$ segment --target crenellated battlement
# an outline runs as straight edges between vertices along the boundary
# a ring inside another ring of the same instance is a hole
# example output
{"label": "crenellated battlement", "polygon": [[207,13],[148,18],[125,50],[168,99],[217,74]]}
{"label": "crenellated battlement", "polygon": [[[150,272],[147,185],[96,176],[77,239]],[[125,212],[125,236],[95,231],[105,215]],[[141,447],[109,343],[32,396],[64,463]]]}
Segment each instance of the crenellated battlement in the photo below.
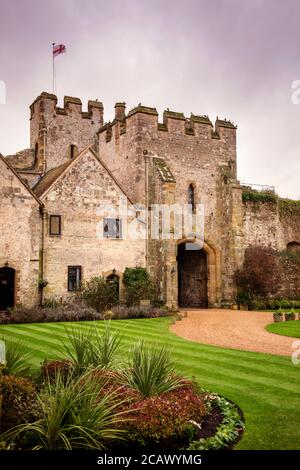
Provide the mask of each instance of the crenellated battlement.
{"label": "crenellated battlement", "polygon": [[126,110],[125,103],[116,103],[115,107],[116,111],[114,121],[105,123],[99,130],[98,134],[106,133],[105,141],[110,143],[113,133],[120,135],[124,134],[131,128],[131,118],[139,115],[145,124],[160,132],[181,132],[188,136],[193,136],[199,133],[199,128],[206,126],[210,126],[207,130],[212,139],[220,139],[222,133],[222,129],[229,129],[236,132],[237,127],[229,120],[217,118],[214,126],[207,115],[196,115],[192,113],[188,119],[182,112],[177,112],[166,109],[163,113],[163,122],[158,122],[158,112],[156,108],[144,106],[140,104],[132,109],[126,114]]}
{"label": "crenellated battlement", "polygon": [[57,106],[58,99],[56,95],[45,92],[42,92],[35,100],[30,107],[30,119],[33,119],[37,114],[41,112],[45,112],[52,113],[52,115],[68,115],[76,113],[76,114],[81,116],[83,119],[87,119],[99,121],[100,120],[103,125],[103,103],[96,100],[88,100],[88,111],[82,111],[82,102],[80,98],[68,96],[64,96],[64,107]]}
{"label": "crenellated battlement", "polygon": [[30,146],[34,151],[35,157],[39,170],[43,172],[52,168],[75,156],[84,148],[88,145],[95,145],[96,133],[99,127],[103,125],[103,106],[102,102],[95,100],[88,100],[87,112],[82,110],[82,103],[81,99],[71,96],[64,96],[63,107],[59,107],[57,96],[43,91],[30,106]]}

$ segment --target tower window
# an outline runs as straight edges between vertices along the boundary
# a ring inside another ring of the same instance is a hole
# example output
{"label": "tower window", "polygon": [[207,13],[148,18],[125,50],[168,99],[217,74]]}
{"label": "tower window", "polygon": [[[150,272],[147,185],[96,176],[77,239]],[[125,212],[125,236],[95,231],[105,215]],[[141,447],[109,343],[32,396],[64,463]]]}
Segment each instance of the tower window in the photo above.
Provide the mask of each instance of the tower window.
{"label": "tower window", "polygon": [[193,184],[190,184],[188,188],[188,204],[191,205],[193,213],[195,210],[195,206],[196,208],[195,201],[195,189]]}
{"label": "tower window", "polygon": [[71,144],[69,147],[69,155],[70,159],[74,159],[78,154],[78,148],[75,144]]}
{"label": "tower window", "polygon": [[38,159],[38,152],[39,150],[38,143],[36,142],[34,150],[34,154],[35,162],[36,163]]}

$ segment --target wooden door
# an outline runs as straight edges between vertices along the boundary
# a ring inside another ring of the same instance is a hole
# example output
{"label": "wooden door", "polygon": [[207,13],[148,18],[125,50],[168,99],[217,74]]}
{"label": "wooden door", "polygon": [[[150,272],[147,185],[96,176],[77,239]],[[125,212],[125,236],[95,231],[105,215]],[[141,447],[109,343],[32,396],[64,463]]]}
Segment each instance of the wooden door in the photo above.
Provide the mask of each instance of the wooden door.
{"label": "wooden door", "polygon": [[190,307],[207,308],[208,303],[207,294],[207,256],[203,250],[190,250],[186,249],[186,244],[181,244],[178,248],[178,279],[179,301],[179,307]]}

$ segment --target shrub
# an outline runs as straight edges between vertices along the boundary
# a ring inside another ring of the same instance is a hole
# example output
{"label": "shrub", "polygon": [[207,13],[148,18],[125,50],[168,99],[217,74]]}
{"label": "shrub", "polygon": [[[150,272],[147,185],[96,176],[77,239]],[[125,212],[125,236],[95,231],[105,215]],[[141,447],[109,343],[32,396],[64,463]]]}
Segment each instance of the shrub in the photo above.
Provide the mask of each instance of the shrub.
{"label": "shrub", "polygon": [[95,343],[90,342],[89,353],[89,360],[90,364],[96,367],[100,367],[105,368],[113,367],[116,361],[117,354],[120,348],[121,338],[119,332],[111,330],[111,324],[108,320],[105,324],[104,331],[100,333],[98,329],[95,332]]}
{"label": "shrub", "polygon": [[6,375],[10,375],[23,376],[28,374],[30,370],[30,366],[28,364],[29,353],[25,349],[24,345],[20,341],[16,343],[10,340],[2,338],[5,344],[5,364],[2,370],[2,374]]}
{"label": "shrub", "polygon": [[274,322],[279,322],[283,321],[283,314],[280,312],[277,312],[273,313],[273,318]]}
{"label": "shrub", "polygon": [[41,369],[41,373],[42,379],[53,382],[56,378],[58,373],[62,379],[66,380],[73,369],[72,362],[66,358],[61,360],[51,360],[49,361],[45,360],[42,364]]}
{"label": "shrub", "polygon": [[22,424],[6,432],[2,437],[3,441],[8,442],[22,436],[31,435],[31,440],[36,442],[31,446],[34,450],[45,449],[53,450],[62,449],[70,450],[82,448],[91,449],[103,449],[107,442],[122,438],[123,432],[119,427],[123,419],[121,414],[116,411],[116,402],[110,393],[99,398],[99,381],[94,380],[92,374],[88,373],[75,379],[70,376],[66,382],[58,374],[54,383],[48,382],[38,395],[38,400],[40,404],[42,413],[41,418],[32,423]]}
{"label": "shrub", "polygon": [[77,300],[76,301],[65,303],[60,302],[58,307],[53,308],[51,307],[36,307],[29,309],[22,308],[14,309],[12,313],[0,312],[0,323],[4,324],[21,323],[57,322],[66,321],[74,321],[91,320],[102,319],[102,316],[93,309],[87,306],[85,302]]}
{"label": "shrub", "polygon": [[60,304],[60,302],[55,298],[45,298],[43,303],[43,307],[46,308],[58,308]]}
{"label": "shrub", "polygon": [[256,298],[252,300],[252,309],[255,310],[264,310],[268,307],[267,306],[266,300]]}
{"label": "shrub", "polygon": [[[54,308],[48,307],[37,307],[30,309],[14,309],[12,313],[2,312],[0,314],[0,324],[51,322],[57,322],[103,320],[105,315],[86,305],[86,301],[76,299],[76,301],[65,303],[59,303],[59,306]],[[132,318],[153,318],[170,316],[171,312],[166,308],[147,306],[126,306],[114,305],[111,309],[113,319]]]}
{"label": "shrub", "polygon": [[74,327],[66,329],[68,337],[68,341],[63,343],[63,348],[67,355],[68,359],[72,364],[75,375],[81,374],[84,371],[92,367],[100,367],[105,368],[112,367],[115,363],[121,340],[120,334],[111,330],[111,324],[109,320],[104,323],[104,331],[100,333],[97,329],[91,328],[87,330],[82,329],[78,330]]}
{"label": "shrub", "polygon": [[104,312],[111,309],[111,307],[117,304],[119,300],[118,295],[118,291],[116,290],[114,282],[108,282],[104,277],[98,276],[90,279],[90,280],[83,284],[82,291],[82,296],[88,305],[93,308],[98,312]]}
{"label": "shrub", "polygon": [[175,375],[174,368],[170,360],[169,352],[165,346],[161,347],[153,347],[146,346],[143,340],[134,346],[129,363],[129,367],[123,370],[120,375],[122,383],[127,386],[138,391],[142,397],[149,397],[170,391],[181,386],[181,379]]}
{"label": "shrub", "polygon": [[191,425],[190,421],[192,420],[200,424],[207,412],[204,399],[202,395],[198,393],[193,384],[186,384],[182,388],[159,395],[161,396],[149,397],[135,403],[128,407],[130,420],[124,424],[127,434],[127,438],[136,445],[149,448],[155,447],[159,444],[163,449],[178,445],[178,440],[189,437]]}
{"label": "shrub", "polygon": [[285,313],[285,319],[286,321],[290,321],[295,320],[296,316],[294,312],[295,311],[293,311]]}
{"label": "shrub", "polygon": [[300,308],[300,302],[299,300],[284,298],[272,298],[266,300],[266,304],[267,308],[272,309],[285,309]]}
{"label": "shrub", "polygon": [[0,376],[0,395],[2,399],[1,402],[1,418],[0,423],[1,433],[25,421],[30,421],[36,412],[36,395],[35,388],[32,382],[25,378],[7,375]]}
{"label": "shrub", "polygon": [[84,329],[80,329],[78,330],[74,327],[69,328],[65,327],[65,330],[67,334],[68,340],[63,342],[63,350],[67,355],[67,359],[72,363],[74,374],[78,376],[84,372],[90,365],[90,350],[93,333],[92,327],[87,331]]}
{"label": "shrub", "polygon": [[153,300],[154,291],[153,282],[148,272],[145,268],[135,267],[137,268],[126,268],[124,274],[123,278],[123,282],[126,288],[126,302],[128,306],[134,305],[138,305],[142,299],[146,299]]}
{"label": "shrub", "polygon": [[148,307],[132,306],[128,306],[118,305],[111,308],[112,314],[112,319],[140,318],[150,318],[167,317],[173,314],[166,308],[161,308],[149,306]]}

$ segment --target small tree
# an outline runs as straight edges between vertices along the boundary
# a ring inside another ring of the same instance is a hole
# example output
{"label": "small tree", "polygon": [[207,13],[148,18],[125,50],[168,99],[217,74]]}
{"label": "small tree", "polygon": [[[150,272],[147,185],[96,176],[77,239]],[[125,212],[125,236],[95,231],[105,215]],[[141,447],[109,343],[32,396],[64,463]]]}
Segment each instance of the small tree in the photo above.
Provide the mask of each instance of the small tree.
{"label": "small tree", "polygon": [[246,249],[245,254],[244,261],[242,269],[236,271],[235,275],[235,279],[238,290],[237,300],[240,302],[244,301],[251,309],[252,300],[256,297],[267,297],[275,293],[278,289],[278,285],[280,281],[281,273],[274,251],[272,249],[258,246],[251,246]]}
{"label": "small tree", "polygon": [[137,268],[126,268],[124,274],[123,278],[123,282],[126,288],[126,302],[128,306],[135,305],[139,304],[140,300],[147,299],[152,300],[153,298],[154,289],[153,282],[148,272],[145,268],[135,267]]}
{"label": "small tree", "polygon": [[115,283],[112,281],[108,282],[104,277],[100,276],[95,276],[97,277],[92,277],[89,281],[85,282],[82,287],[82,296],[88,305],[93,308],[97,311],[101,313],[111,309],[111,307],[117,304],[119,300],[118,295],[118,290]]}

